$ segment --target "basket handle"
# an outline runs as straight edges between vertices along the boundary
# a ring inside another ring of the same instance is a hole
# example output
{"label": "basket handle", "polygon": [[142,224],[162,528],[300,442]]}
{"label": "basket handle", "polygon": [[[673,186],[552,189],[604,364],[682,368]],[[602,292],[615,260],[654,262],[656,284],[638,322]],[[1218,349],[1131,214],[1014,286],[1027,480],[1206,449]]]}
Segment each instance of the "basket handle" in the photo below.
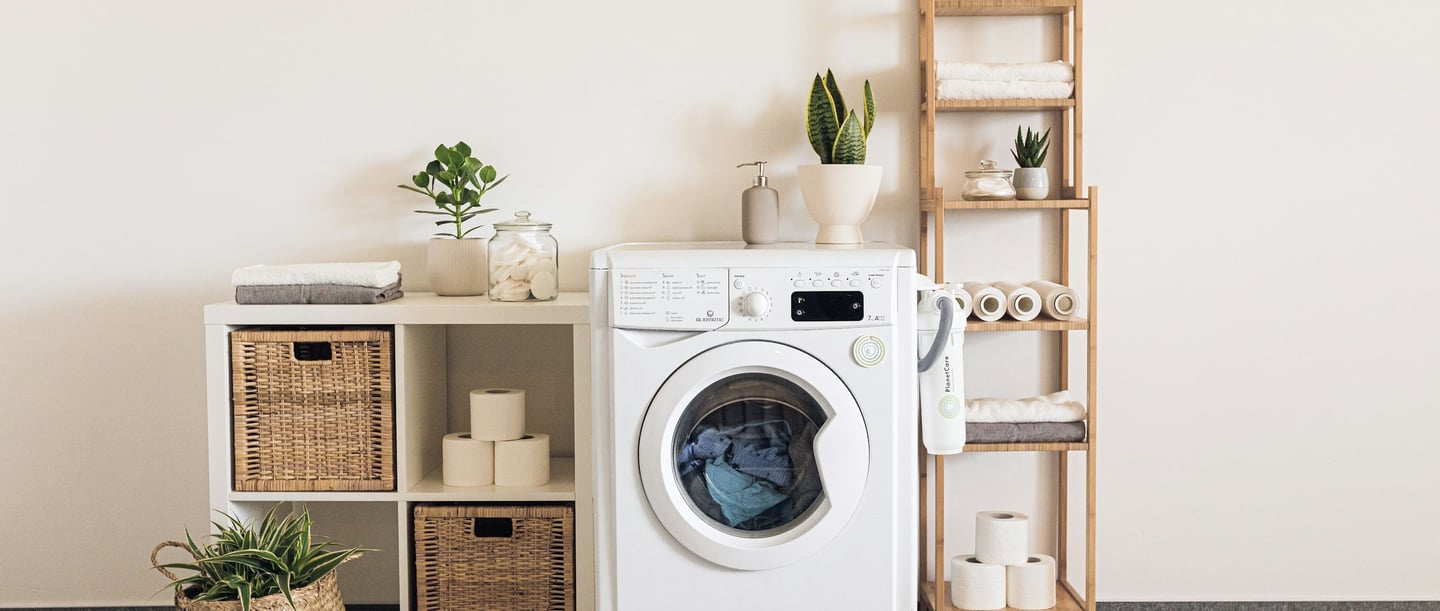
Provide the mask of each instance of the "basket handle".
{"label": "basket handle", "polygon": [[167,569],[162,567],[158,561],[158,553],[163,549],[167,547],[175,547],[183,549],[191,555],[192,559],[197,559],[193,551],[186,545],[182,543],[174,541],[168,541],[158,544],[152,551],[150,559],[153,566],[160,572],[172,581],[178,581],[179,577],[175,574]]}

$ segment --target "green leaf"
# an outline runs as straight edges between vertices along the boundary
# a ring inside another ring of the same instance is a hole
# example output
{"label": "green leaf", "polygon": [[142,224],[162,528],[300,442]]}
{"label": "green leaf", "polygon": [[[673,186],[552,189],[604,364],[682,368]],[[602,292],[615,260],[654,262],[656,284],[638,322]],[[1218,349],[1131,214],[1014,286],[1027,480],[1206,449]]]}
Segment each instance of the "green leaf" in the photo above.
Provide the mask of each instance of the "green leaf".
{"label": "green leaf", "polygon": [[862,127],[858,118],[853,109],[848,115],[840,128],[835,140],[832,162],[838,164],[864,164],[866,155],[866,145]]}
{"label": "green leaf", "polygon": [[425,188],[429,185],[430,176],[423,171],[412,176],[412,181],[416,187]]}
{"label": "green leaf", "polygon": [[872,89],[868,78],[864,84],[864,88],[863,92],[865,111],[864,135],[867,140],[873,126],[875,118],[875,106]]}
{"label": "green leaf", "polygon": [[472,152],[471,147],[463,141],[460,141],[453,147],[456,152],[463,157],[469,157]]}
{"label": "green leaf", "polygon": [[820,158],[821,163],[830,163],[835,137],[839,127],[834,111],[834,104],[821,76],[817,73],[813,79],[810,97],[808,101],[806,117],[806,132],[813,149]]}
{"label": "green leaf", "polygon": [[449,185],[453,185],[455,182],[457,177],[455,173],[451,171],[447,170],[440,173],[439,177],[445,184]]}
{"label": "green leaf", "polygon": [[437,204],[452,204],[456,203],[451,194],[447,192],[441,192],[436,195]]}
{"label": "green leaf", "polygon": [[441,143],[434,151],[434,155],[436,159],[447,167],[451,165],[450,161],[451,155],[450,149]]}
{"label": "green leaf", "polygon": [[430,161],[426,167],[426,173],[433,176],[438,175],[444,168],[440,161]]}
{"label": "green leaf", "polygon": [[479,170],[479,176],[482,183],[489,183],[495,180],[497,173],[496,169],[492,166],[486,165]]}
{"label": "green leaf", "polygon": [[486,185],[484,190],[487,191],[492,190],[497,187],[504,182],[508,175],[506,175],[493,182]]}
{"label": "green leaf", "polygon": [[832,71],[828,69],[825,76],[825,82],[826,88],[833,102],[833,107],[835,116],[838,122],[846,116],[847,112],[847,107]]}

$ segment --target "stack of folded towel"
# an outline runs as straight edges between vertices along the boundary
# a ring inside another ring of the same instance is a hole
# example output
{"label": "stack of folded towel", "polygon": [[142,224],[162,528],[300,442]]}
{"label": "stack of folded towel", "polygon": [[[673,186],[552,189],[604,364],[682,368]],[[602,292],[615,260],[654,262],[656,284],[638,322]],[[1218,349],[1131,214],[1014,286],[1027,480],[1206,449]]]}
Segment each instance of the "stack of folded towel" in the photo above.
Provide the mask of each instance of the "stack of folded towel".
{"label": "stack of folded towel", "polygon": [[1074,77],[1072,64],[1062,61],[1035,63],[984,63],[939,61],[937,67],[937,95],[938,99],[969,100],[1023,99],[1065,99],[1071,97]]}
{"label": "stack of folded towel", "polygon": [[281,265],[256,265],[235,270],[232,276],[236,302],[240,304],[371,304],[387,302],[402,297],[399,261],[381,262],[329,263]]}
{"label": "stack of folded towel", "polygon": [[1060,391],[1052,394],[1022,399],[975,399],[966,401],[966,439],[968,443],[1027,443],[1082,442],[1086,437],[1086,406],[1072,399],[1068,391]]}

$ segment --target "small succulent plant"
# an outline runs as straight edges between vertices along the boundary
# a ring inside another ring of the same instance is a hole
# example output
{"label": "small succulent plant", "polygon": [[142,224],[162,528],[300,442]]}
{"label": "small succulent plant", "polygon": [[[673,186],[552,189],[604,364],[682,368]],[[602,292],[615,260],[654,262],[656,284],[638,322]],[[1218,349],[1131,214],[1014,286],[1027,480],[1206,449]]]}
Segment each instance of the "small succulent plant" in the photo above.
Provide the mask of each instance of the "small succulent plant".
{"label": "small succulent plant", "polygon": [[[481,208],[479,202],[486,192],[499,186],[509,176],[497,178],[497,172],[493,166],[486,165],[471,155],[471,147],[462,141],[453,146],[440,145],[434,150],[435,160],[429,162],[424,170],[411,177],[412,185],[401,184],[396,187],[425,195],[433,201],[437,209],[431,210],[414,210],[418,213],[448,217],[434,222],[436,226],[453,225],[453,232],[436,232],[436,236],[460,239],[484,225],[475,225],[466,230],[463,224],[476,216],[496,211],[496,208]],[[437,191],[437,182],[442,188]]]}
{"label": "small succulent plant", "polygon": [[1014,148],[1010,151],[1019,168],[1035,168],[1042,167],[1048,152],[1048,137],[1050,129],[1046,129],[1043,135],[1038,135],[1025,126],[1023,138],[1021,132],[1021,127],[1017,126],[1017,132]]}
{"label": "small succulent plant", "polygon": [[807,108],[806,123],[807,134],[812,147],[819,156],[822,164],[864,164],[867,150],[867,139],[874,121],[875,108],[871,86],[868,80],[864,84],[863,124],[854,109],[847,108],[832,72],[828,70],[823,78],[817,73],[813,81]]}

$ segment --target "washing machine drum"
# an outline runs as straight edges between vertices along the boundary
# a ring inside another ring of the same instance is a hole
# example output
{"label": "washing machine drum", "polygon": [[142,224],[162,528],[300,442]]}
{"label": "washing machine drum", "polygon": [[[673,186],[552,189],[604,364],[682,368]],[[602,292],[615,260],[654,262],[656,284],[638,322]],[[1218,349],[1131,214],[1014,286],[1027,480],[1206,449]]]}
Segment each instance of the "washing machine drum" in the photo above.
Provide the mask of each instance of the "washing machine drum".
{"label": "washing machine drum", "polygon": [[810,355],[791,346],[765,341],[743,341],[716,347],[693,357],[671,375],[654,397],[643,422],[639,450],[640,475],[650,507],[671,536],[700,557],[720,565],[743,570],[767,570],[801,561],[822,549],[841,532],[860,502],[869,470],[869,442],[863,417],[851,391],[832,370]]}

